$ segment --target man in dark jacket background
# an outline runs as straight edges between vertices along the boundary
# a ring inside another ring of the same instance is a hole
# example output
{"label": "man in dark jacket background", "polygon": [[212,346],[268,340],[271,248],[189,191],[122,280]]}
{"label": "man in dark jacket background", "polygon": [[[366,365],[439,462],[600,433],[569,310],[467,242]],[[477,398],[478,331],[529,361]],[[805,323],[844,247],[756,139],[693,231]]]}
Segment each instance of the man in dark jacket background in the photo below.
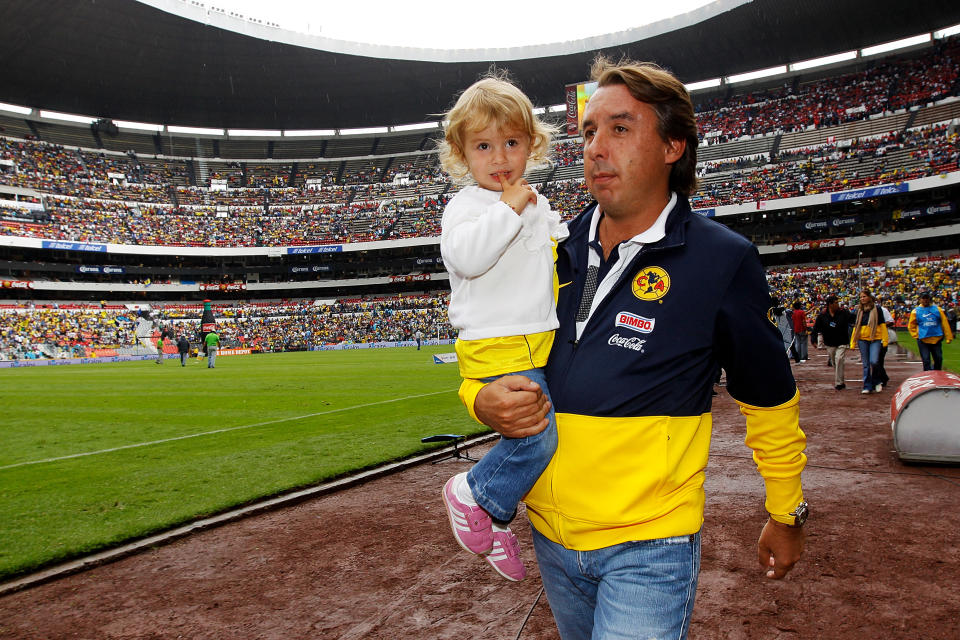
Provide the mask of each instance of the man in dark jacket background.
{"label": "man in dark jacket background", "polygon": [[178,339],[177,342],[178,351],[180,356],[181,366],[186,366],[186,363],[189,356],[190,344],[185,335],[181,334]]}
{"label": "man in dark jacket background", "polygon": [[844,378],[845,358],[846,349],[849,342],[849,334],[852,317],[849,311],[841,308],[837,296],[832,295],[827,298],[825,309],[816,318],[811,334],[811,341],[819,346],[818,337],[822,337],[823,344],[827,348],[828,358],[828,365],[835,367],[835,389],[840,390],[845,388]]}

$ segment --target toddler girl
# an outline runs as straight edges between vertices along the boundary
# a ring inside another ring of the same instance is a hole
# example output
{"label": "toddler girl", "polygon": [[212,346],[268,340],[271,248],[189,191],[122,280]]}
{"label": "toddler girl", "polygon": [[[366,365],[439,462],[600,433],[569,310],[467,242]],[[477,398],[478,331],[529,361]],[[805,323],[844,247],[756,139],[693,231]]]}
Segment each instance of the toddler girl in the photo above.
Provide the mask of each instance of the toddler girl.
{"label": "toddler girl", "polygon": [[[461,189],[449,202],[442,217],[441,252],[450,280],[449,320],[460,331],[455,347],[462,377],[490,381],[505,375],[522,375],[539,384],[546,395],[547,389],[543,371],[558,323],[555,306],[555,242],[568,234],[545,198],[537,193],[523,178],[528,162],[546,163],[552,129],[536,119],[530,99],[503,77],[485,77],[465,90],[445,117],[448,121],[440,153],[441,166],[457,180],[469,175],[476,184]],[[444,485],[443,496],[454,536],[464,549],[483,556],[494,569],[509,580],[521,580],[525,575],[516,537],[506,524],[516,515],[517,505],[546,467],[556,448],[556,425],[552,408],[548,414],[549,426],[539,434],[524,438],[502,438],[469,472],[456,475]]]}

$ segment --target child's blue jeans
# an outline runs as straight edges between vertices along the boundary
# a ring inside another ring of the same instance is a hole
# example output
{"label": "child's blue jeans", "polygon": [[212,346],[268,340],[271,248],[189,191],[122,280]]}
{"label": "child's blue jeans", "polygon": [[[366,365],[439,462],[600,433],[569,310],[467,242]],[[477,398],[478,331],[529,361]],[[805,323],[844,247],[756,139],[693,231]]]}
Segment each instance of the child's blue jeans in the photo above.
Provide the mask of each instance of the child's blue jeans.
{"label": "child's blue jeans", "polygon": [[[468,483],[477,503],[496,520],[508,522],[514,518],[518,503],[531,488],[547,466],[557,448],[557,430],[554,410],[551,406],[547,416],[549,423],[545,430],[535,435],[523,438],[510,438],[502,436],[498,443],[468,472]],[[543,368],[538,368],[502,375],[522,375],[539,384],[545,395],[550,399]],[[504,376],[498,375],[481,381],[490,382]]]}

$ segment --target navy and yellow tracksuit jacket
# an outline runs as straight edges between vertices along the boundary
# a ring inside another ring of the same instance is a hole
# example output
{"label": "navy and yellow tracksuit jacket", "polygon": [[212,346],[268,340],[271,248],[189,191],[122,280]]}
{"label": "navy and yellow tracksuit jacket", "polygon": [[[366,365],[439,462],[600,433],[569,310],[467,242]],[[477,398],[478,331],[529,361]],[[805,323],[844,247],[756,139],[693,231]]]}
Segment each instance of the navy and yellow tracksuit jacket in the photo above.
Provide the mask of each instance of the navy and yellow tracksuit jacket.
{"label": "navy and yellow tracksuit jacket", "polygon": [[[777,521],[793,522],[789,514],[803,500],[799,475],[805,463],[805,437],[798,424],[798,392],[778,329],[767,317],[772,305],[764,272],[755,247],[746,239],[715,222],[692,213],[686,198],[680,197],[667,219],[665,238],[642,248],[603,301],[598,304],[578,340],[575,321],[587,273],[589,232],[594,203],[569,224],[570,237],[558,247],[558,329],[545,372],[557,415],[559,446],[550,464],[525,499],[532,524],[548,538],[571,549],[590,550],[630,541],[690,534],[701,529],[705,496],[703,486],[711,433],[711,394],[719,366],[727,372],[727,388],[747,418],[747,440],[766,486],[766,508]],[[460,394],[470,412],[481,384],[466,379]]]}

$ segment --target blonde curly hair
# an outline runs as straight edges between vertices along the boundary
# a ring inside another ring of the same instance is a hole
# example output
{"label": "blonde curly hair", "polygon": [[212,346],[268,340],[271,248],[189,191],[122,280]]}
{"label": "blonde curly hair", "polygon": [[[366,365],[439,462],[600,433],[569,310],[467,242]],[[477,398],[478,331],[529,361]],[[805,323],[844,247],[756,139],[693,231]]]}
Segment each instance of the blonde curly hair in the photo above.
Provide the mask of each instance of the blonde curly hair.
{"label": "blonde curly hair", "polygon": [[540,166],[549,164],[550,141],[557,129],[541,121],[533,114],[533,105],[524,93],[512,83],[503,71],[492,71],[462,92],[453,108],[444,114],[445,126],[445,137],[438,142],[440,163],[443,169],[456,180],[462,180],[470,173],[464,151],[464,140],[469,133],[481,131],[494,123],[500,128],[515,128],[527,133],[530,138],[530,153],[527,165]]}

